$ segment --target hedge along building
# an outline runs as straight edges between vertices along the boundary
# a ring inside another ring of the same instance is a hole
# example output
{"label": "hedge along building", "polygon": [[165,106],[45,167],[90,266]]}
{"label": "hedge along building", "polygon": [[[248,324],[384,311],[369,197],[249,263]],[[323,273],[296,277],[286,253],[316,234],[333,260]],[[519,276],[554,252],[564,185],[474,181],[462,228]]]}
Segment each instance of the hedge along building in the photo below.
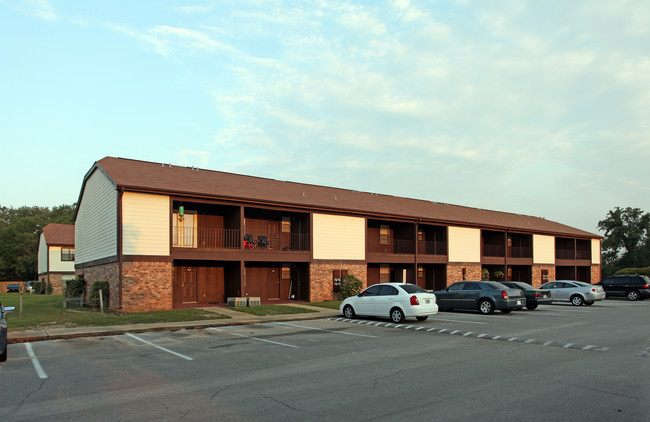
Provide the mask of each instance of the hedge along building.
{"label": "hedge along building", "polygon": [[127,312],[165,309],[225,302],[226,298],[241,296],[260,297],[264,302],[288,300],[319,301],[334,298],[342,275],[351,274],[361,279],[365,286],[381,282],[400,281],[415,283],[427,289],[439,289],[458,280],[480,279],[485,271],[491,279],[521,280],[535,285],[559,278],[595,282],[600,280],[600,236],[540,218],[432,202],[171,165],[108,157],[95,162],[84,178],[75,215],[76,273],[90,285],[97,280],[110,282],[110,308]]}

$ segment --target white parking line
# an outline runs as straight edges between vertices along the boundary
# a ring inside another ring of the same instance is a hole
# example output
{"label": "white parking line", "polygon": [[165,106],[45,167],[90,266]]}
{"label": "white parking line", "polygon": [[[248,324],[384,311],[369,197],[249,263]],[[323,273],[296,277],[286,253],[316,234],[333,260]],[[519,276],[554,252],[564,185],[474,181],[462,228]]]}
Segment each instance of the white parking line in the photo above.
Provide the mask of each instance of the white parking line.
{"label": "white parking line", "polygon": [[48,377],[41,366],[39,361],[36,357],[32,348],[31,343],[25,343],[25,346],[28,354],[32,362],[39,377],[39,378],[43,379],[47,379]]}
{"label": "white parking line", "polygon": [[194,359],[190,357],[173,351],[148,341],[129,333],[126,333],[126,335],[131,337],[139,341],[144,343],[155,347],[166,352],[179,357],[186,360],[191,361]]}
{"label": "white parking line", "polygon": [[465,323],[474,324],[486,325],[488,323],[484,322],[469,321],[459,320],[452,320],[435,318],[435,321],[455,322]]}
{"label": "white parking line", "polygon": [[304,326],[296,324],[286,323],[282,322],[278,322],[275,324],[289,326],[313,330],[329,332],[339,334],[355,336],[371,338],[380,338],[380,337],[369,335],[354,333],[353,333],[338,331],[323,329],[312,327]]}
{"label": "white parking line", "polygon": [[242,337],[260,341],[274,344],[292,348],[299,348],[298,346],[282,343],[264,339],[248,336],[242,334],[224,330],[219,329],[214,327],[210,327],[211,330],[222,332]]}

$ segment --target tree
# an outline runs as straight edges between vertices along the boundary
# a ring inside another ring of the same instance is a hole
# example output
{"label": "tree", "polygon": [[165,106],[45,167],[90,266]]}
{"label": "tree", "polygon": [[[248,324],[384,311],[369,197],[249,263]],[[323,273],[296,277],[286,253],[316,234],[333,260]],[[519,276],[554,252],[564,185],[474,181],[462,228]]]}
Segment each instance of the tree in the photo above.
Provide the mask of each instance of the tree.
{"label": "tree", "polygon": [[59,223],[68,224],[72,223],[75,207],[74,205],[63,205],[52,208],[34,206],[17,208],[9,207],[0,207],[0,280],[8,281],[36,279],[37,274],[38,250],[39,238],[43,228],[50,223]]}
{"label": "tree", "polygon": [[610,210],[605,219],[598,222],[598,229],[605,233],[602,243],[603,267],[606,276],[622,268],[635,267],[644,267],[650,265],[650,214],[638,208],[623,208],[617,207],[613,210]]}

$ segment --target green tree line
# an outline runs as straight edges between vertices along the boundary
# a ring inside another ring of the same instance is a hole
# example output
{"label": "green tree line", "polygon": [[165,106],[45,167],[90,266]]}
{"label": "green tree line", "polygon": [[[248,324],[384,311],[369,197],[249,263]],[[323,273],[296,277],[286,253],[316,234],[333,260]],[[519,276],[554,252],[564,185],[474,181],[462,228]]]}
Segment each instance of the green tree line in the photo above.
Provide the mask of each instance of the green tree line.
{"label": "green tree line", "polygon": [[[17,208],[0,206],[0,281],[29,280],[36,279],[37,275],[38,243],[43,227],[50,223],[58,223],[71,224],[76,204],[50,208],[34,206],[30,207],[25,206]],[[604,233],[602,244],[603,276],[607,276],[626,268],[641,268],[650,266],[650,214],[638,208],[616,208],[608,212],[605,218],[598,222],[598,229]]]}
{"label": "green tree line", "polygon": [[50,223],[72,224],[76,204],[71,205],[63,205],[51,208],[35,206],[30,207],[26,206],[17,208],[0,206],[0,281],[18,281],[35,280],[37,276],[38,250],[38,243],[43,228]]}

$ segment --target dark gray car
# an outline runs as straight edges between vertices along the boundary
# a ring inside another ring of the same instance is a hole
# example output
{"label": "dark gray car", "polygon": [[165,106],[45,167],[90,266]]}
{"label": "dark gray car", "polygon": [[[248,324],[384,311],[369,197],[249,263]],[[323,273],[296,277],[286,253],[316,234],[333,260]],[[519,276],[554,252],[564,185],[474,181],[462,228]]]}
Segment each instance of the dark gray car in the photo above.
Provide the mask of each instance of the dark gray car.
{"label": "dark gray car", "polygon": [[7,325],[5,317],[6,317],[6,313],[12,312],[15,309],[12,307],[4,307],[0,301],[0,362],[3,362],[7,360]]}
{"label": "dark gray car", "polygon": [[511,288],[507,287],[500,283],[491,281],[463,281],[452,284],[443,290],[434,292],[436,296],[440,310],[462,309],[477,310],[484,314],[492,314],[495,309],[507,314],[513,310],[522,309],[526,303],[523,293],[520,289]]}
{"label": "dark gray car", "polygon": [[605,292],[607,297],[626,297],[630,300],[633,301],[650,297],[650,280],[647,276],[641,275],[615,275],[607,278],[596,284],[602,286]]}

